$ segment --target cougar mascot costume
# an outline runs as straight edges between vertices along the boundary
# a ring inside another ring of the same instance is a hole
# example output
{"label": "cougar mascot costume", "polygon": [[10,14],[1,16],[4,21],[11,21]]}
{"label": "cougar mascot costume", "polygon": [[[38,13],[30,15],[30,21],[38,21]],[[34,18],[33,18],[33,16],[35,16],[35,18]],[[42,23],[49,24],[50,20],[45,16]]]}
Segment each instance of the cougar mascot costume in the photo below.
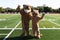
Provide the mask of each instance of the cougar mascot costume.
{"label": "cougar mascot costume", "polygon": [[38,10],[35,10],[35,8],[32,12],[33,17],[32,18],[32,25],[33,35],[38,38],[41,38],[39,37],[43,35],[41,33],[40,35],[39,28],[39,20],[41,20],[44,16],[46,14],[42,14],[42,16],[39,16],[39,14]]}
{"label": "cougar mascot costume", "polygon": [[21,10],[20,6],[19,4],[17,10],[20,12],[22,21],[22,32],[21,36],[24,36],[26,31],[27,36],[29,36],[29,23],[31,19],[32,14],[31,11],[31,7],[28,5],[23,5],[23,8]]}
{"label": "cougar mascot costume", "polygon": [[22,10],[21,8],[19,9],[20,6],[18,6],[17,10],[18,8],[21,15],[22,23],[22,32],[21,36],[23,36],[25,33],[25,31],[28,36],[29,34],[29,21],[32,20],[32,27],[33,35],[36,37],[40,38],[41,35],[39,31],[39,20],[41,20],[44,16],[46,14],[42,14],[42,16],[39,16],[39,14],[38,10],[32,9],[31,10],[31,6],[29,5],[23,5],[23,6]]}

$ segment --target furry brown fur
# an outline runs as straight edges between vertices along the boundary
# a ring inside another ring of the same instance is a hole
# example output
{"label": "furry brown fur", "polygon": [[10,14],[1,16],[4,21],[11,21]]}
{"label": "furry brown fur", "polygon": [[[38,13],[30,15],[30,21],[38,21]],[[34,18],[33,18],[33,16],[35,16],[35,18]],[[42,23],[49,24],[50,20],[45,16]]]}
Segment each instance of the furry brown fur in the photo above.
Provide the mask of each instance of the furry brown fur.
{"label": "furry brown fur", "polygon": [[33,13],[32,21],[32,25],[33,35],[39,38],[40,38],[41,34],[40,36],[39,27],[39,22],[44,16],[44,14],[41,15],[43,16],[39,16],[39,14],[38,10],[33,10],[33,11],[32,15]]}
{"label": "furry brown fur", "polygon": [[29,23],[31,19],[32,14],[31,11],[29,12],[24,11],[27,10],[31,10],[31,7],[28,5],[23,5],[23,9],[20,10],[21,17],[22,21],[22,35],[26,34],[25,33],[25,31],[28,36],[29,34]]}
{"label": "furry brown fur", "polygon": [[40,33],[38,27],[39,29],[39,20],[41,20],[44,16],[44,14],[41,15],[43,16],[39,16],[39,14],[38,10],[32,9],[34,10],[32,10],[30,5],[23,5],[23,8],[19,10],[21,15],[22,23],[22,35],[24,35],[26,31],[27,35],[29,35],[29,23],[31,19],[32,21],[32,27],[33,35],[40,38]]}

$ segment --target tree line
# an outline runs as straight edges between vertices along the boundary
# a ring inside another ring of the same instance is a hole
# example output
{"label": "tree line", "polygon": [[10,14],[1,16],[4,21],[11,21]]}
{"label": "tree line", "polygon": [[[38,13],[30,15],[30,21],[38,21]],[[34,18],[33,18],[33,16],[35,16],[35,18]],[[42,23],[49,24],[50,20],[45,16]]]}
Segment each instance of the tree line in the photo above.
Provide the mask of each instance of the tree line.
{"label": "tree line", "polygon": [[[46,12],[53,13],[60,13],[60,8],[56,9],[50,8],[52,7],[44,6],[46,7],[42,6],[38,6],[36,7],[32,7],[32,9],[36,9],[40,11],[38,12],[43,12],[48,13]],[[20,11],[15,10],[20,8],[17,7],[16,9],[11,8],[7,7],[7,8],[0,7],[0,13],[6,13],[4,12],[9,13],[13,13],[17,12],[18,13]]]}
{"label": "tree line", "polygon": [[60,8],[56,9],[54,9],[50,7],[46,6],[47,7],[41,6],[36,7],[38,8],[39,12],[44,12],[48,13],[46,12],[53,13],[60,13]]}

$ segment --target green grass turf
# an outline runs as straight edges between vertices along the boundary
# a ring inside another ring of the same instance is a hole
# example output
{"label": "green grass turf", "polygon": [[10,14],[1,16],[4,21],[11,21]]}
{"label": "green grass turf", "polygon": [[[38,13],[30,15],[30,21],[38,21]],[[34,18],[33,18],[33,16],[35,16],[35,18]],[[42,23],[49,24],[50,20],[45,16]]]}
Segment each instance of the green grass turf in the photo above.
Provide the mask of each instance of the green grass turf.
{"label": "green grass turf", "polygon": [[49,14],[45,16],[45,19],[51,19],[56,21],[52,21],[58,24],[60,24],[60,14]]}
{"label": "green grass turf", "polygon": [[[25,37],[21,38],[20,34],[21,36],[21,30],[16,30],[9,36],[8,40],[60,40],[60,30],[39,30],[42,32],[40,33],[44,35],[40,38],[42,39],[37,39],[33,37],[31,38],[26,37],[24,38]],[[32,32],[30,30],[31,33],[30,34],[32,35]],[[2,36],[2,38],[0,38],[1,39],[5,36]]]}
{"label": "green grass turf", "polygon": [[39,24],[41,28],[43,27],[50,28],[54,27],[59,28],[60,26],[54,24],[48,21],[41,21],[40,24]]}
{"label": "green grass turf", "polygon": [[[46,14],[44,18],[41,20],[40,19],[40,24],[39,25],[42,29],[44,27],[48,28],[57,27],[55,28],[60,28],[59,23],[60,25],[60,17],[59,19],[60,15],[60,14]],[[58,25],[55,24],[48,21],[51,21],[57,23]],[[30,28],[32,24],[32,23],[30,20]],[[22,24],[20,24],[19,27],[22,27]]]}
{"label": "green grass turf", "polygon": [[3,33],[7,34],[12,30],[0,30],[0,34],[4,34]]}
{"label": "green grass turf", "polygon": [[[0,14],[0,19],[7,19],[5,20],[0,20],[0,28],[5,28],[3,27],[11,28],[15,27],[16,24],[20,21],[21,21],[21,15],[17,14]],[[60,24],[60,14],[46,14],[44,18],[41,20],[40,21],[40,27],[44,27],[44,26],[48,28],[49,27],[55,27],[59,28],[60,26],[57,25],[48,21],[49,20],[58,24]],[[22,27],[22,23],[21,23],[18,28]],[[30,21],[30,28],[32,24],[31,23]]]}
{"label": "green grass turf", "polygon": [[19,14],[0,14],[0,19],[7,19],[5,20],[0,20],[0,28],[8,27],[9,28],[17,26],[16,25],[21,19]]}
{"label": "green grass turf", "polygon": [[[21,21],[21,15],[17,14],[0,14],[0,19],[8,19],[6,20],[0,20],[0,28],[3,28],[7,26],[7,28],[14,28],[16,24],[20,21]],[[45,16],[40,22],[39,26],[42,28],[44,27],[48,28],[57,27],[55,28],[60,28],[60,26],[57,25],[48,21],[49,20],[58,24],[60,24],[60,14],[46,14]],[[60,40],[60,30],[41,30],[41,32],[43,35],[44,36],[40,39],[36,39],[34,38],[28,39],[26,37],[26,40]],[[22,40],[20,39],[21,31],[21,30],[16,30],[9,36],[9,40],[16,40],[14,39]],[[8,33],[12,30],[0,30],[0,34],[7,33]],[[0,35],[0,40],[1,40],[7,35]],[[32,27],[32,22],[30,20],[30,25],[28,26]],[[22,27],[22,23],[17,27],[20,28]],[[32,34],[31,33],[31,35],[32,35]],[[23,39],[24,39],[24,38],[23,37]]]}
{"label": "green grass turf", "polygon": [[[0,30],[0,34],[7,34],[12,30]],[[7,35],[0,35],[0,38],[3,38]]]}

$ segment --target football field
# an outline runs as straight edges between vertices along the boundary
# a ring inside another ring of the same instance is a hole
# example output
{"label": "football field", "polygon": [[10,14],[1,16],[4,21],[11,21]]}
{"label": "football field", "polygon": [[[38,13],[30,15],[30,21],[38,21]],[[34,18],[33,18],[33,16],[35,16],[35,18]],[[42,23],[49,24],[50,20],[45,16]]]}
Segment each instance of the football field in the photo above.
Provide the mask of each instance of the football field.
{"label": "football field", "polygon": [[[41,20],[40,21],[39,27],[40,26],[39,28],[42,35],[43,33],[43,36],[39,39],[38,39],[31,37],[25,37],[21,38],[21,36],[20,36],[22,32],[22,30],[20,29],[22,29],[21,16],[20,14],[0,14],[0,40],[60,40],[60,14],[46,14],[44,18]],[[29,24],[30,28],[30,30],[32,26],[32,21],[30,21],[30,26]],[[32,31],[31,29],[30,31],[31,36],[32,35]]]}

